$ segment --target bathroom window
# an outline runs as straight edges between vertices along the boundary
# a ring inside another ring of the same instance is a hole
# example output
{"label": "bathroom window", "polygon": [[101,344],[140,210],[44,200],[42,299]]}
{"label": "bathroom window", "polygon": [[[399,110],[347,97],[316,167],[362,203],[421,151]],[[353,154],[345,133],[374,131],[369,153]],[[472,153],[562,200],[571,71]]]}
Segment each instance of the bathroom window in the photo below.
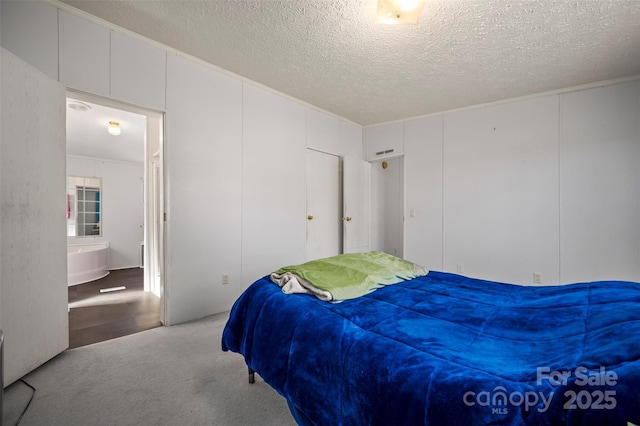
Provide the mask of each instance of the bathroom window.
{"label": "bathroom window", "polygon": [[80,237],[89,236],[101,236],[101,179],[93,177],[84,177],[68,176],[67,201],[67,235]]}

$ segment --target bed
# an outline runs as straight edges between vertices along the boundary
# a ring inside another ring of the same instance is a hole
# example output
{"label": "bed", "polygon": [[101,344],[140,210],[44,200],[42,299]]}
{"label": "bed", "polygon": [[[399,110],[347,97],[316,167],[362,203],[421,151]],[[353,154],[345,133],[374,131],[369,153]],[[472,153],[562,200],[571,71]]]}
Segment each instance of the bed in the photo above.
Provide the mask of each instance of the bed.
{"label": "bed", "polygon": [[222,349],[242,354],[250,372],[255,371],[286,400],[298,424],[331,425],[481,425],[488,424],[575,425],[640,425],[640,283],[605,281],[552,286],[524,286],[481,280],[450,273],[431,271],[425,275],[379,286],[363,295],[332,304],[311,294],[287,294],[267,276],[253,283],[235,302],[222,336]]}

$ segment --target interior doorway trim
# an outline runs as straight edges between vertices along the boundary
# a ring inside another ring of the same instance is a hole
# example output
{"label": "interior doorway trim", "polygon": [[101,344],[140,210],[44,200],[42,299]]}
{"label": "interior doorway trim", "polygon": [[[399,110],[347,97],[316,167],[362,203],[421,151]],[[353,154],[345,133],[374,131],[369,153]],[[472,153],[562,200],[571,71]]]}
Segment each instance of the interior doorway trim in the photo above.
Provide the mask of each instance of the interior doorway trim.
{"label": "interior doorway trim", "polygon": [[65,97],[146,116],[146,123],[144,149],[144,176],[143,180],[144,206],[144,242],[141,248],[142,262],[144,269],[144,285],[145,291],[149,291],[157,295],[160,299],[160,320],[162,324],[166,324],[166,309],[167,299],[165,289],[165,251],[166,244],[165,215],[166,209],[164,149],[164,112],[144,108],[107,98],[67,89]]}

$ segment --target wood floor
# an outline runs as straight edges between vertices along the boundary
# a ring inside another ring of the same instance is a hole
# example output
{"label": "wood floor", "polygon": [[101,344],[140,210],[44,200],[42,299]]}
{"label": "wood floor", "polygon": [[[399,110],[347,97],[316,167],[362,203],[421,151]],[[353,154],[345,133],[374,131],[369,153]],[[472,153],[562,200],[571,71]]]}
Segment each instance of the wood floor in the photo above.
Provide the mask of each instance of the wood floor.
{"label": "wood floor", "polygon": [[[69,347],[74,348],[131,334],[161,326],[160,317],[160,299],[151,293],[144,292],[143,283],[143,268],[132,268],[112,271],[107,277],[92,282],[69,287],[68,291],[69,303]],[[127,289],[109,292],[100,292],[108,288],[124,287]]]}

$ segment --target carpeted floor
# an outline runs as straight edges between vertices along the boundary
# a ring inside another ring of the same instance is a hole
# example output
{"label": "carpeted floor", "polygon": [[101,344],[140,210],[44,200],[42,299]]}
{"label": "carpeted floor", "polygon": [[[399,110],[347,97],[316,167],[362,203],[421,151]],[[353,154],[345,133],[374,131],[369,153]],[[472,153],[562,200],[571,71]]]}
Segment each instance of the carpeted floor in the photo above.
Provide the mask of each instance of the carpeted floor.
{"label": "carpeted floor", "polygon": [[[241,355],[220,350],[221,333],[229,314],[223,313],[200,320],[170,327],[161,327],[99,343],[66,351],[26,376],[24,380],[36,389],[34,397],[20,424],[26,425],[295,425],[284,399],[258,377],[255,384],[248,384],[246,366]],[[18,380],[5,389],[3,425],[15,425],[33,391]]]}

